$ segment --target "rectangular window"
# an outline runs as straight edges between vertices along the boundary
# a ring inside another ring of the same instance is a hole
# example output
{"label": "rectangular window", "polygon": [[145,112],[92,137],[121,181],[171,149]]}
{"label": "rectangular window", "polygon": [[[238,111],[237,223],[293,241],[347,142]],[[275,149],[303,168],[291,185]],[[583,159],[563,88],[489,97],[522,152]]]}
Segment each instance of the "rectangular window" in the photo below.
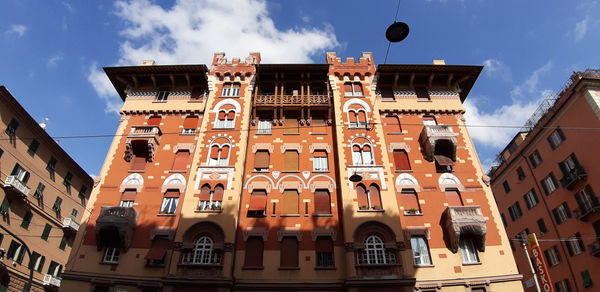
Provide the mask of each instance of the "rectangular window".
{"label": "rectangular window", "polygon": [[299,252],[297,239],[298,238],[294,237],[287,236],[282,238],[280,245],[281,245],[280,250],[280,267],[287,268],[294,268],[298,267],[299,259],[298,250]]}
{"label": "rectangular window", "polygon": [[166,90],[162,90],[157,92],[155,101],[158,102],[166,102],[170,93],[170,91]]}
{"label": "rectangular window", "polygon": [[535,168],[540,165],[543,161],[541,156],[537,150],[535,150],[530,156],[529,154],[529,159],[533,167],[534,168]]}
{"label": "rectangular window", "polygon": [[4,152],[4,150],[2,149],[0,149],[0,158],[1,158]]}
{"label": "rectangular window", "polygon": [[315,214],[331,214],[331,206],[330,195],[328,191],[329,190],[321,189],[317,189],[314,193],[314,198]]}
{"label": "rectangular window", "polygon": [[417,192],[413,189],[402,189],[401,192],[401,196],[404,203],[404,214],[407,215],[420,215],[421,213],[420,205],[418,199]]}
{"label": "rectangular window", "polygon": [[556,128],[550,135],[547,139],[552,149],[556,149],[565,139],[565,137],[561,129],[560,128]]}
{"label": "rectangular window", "polygon": [[553,215],[555,220],[557,224],[561,224],[568,219],[571,218],[571,212],[566,202],[564,202],[556,208],[552,210]]}
{"label": "rectangular window", "polygon": [[314,150],[313,163],[313,171],[328,171],[328,159],[327,152],[323,150],[316,150],[315,152]]}
{"label": "rectangular window", "polygon": [[6,131],[5,131],[7,135],[12,137],[16,136],[16,132],[19,125],[19,122],[13,118],[8,125]]}
{"label": "rectangular window", "polygon": [[550,173],[547,177],[542,180],[541,183],[545,193],[545,195],[548,195],[552,193],[558,188],[558,184],[555,177],[554,177],[553,173]]}
{"label": "rectangular window", "polygon": [[591,275],[589,271],[590,270],[585,270],[581,272],[582,280],[583,280],[583,284],[584,288],[588,288],[593,286],[593,283]]}
{"label": "rectangular window", "polygon": [[27,171],[17,163],[16,163],[11,173],[11,176],[13,176],[22,183],[26,185],[28,181],[30,175],[28,171]]}
{"label": "rectangular window", "polygon": [[21,244],[16,241],[12,240],[7,253],[7,258],[22,264],[22,262],[25,254],[25,249],[21,247],[23,246]]}
{"label": "rectangular window", "polygon": [[590,185],[586,185],[586,187],[580,191],[575,194],[575,197],[580,210],[579,213],[584,214],[590,211],[594,208],[599,206],[600,204],[598,199],[592,189]]}
{"label": "rectangular window", "polygon": [[315,244],[316,262],[316,266],[320,268],[328,268],[335,267],[334,256],[334,248],[333,241],[330,237],[320,236],[316,238]]}
{"label": "rectangular window", "polygon": [[0,206],[0,214],[3,216],[8,216],[10,209],[10,202],[7,197],[6,195],[3,200],[1,205]]}
{"label": "rectangular window", "polygon": [[534,189],[531,189],[530,191],[526,193],[523,197],[525,202],[528,209],[531,209],[539,203],[538,199]]}
{"label": "rectangular window", "polygon": [[33,139],[31,142],[30,146],[29,144],[28,153],[29,155],[34,156],[38,149],[40,144],[37,140]]}
{"label": "rectangular window", "polygon": [[507,222],[504,214],[502,212],[501,215],[501,219],[504,227],[507,227]]}
{"label": "rectangular window", "polygon": [[265,216],[265,212],[267,199],[267,192],[264,190],[253,190],[250,197],[249,207],[248,210],[247,217],[263,217]]}
{"label": "rectangular window", "polygon": [[393,153],[394,165],[397,171],[406,171],[411,170],[410,161],[407,152],[404,150],[397,149],[393,151]]}
{"label": "rectangular window", "polygon": [[196,132],[196,128],[198,127],[199,118],[195,116],[189,116],[184,119],[183,126],[182,134],[193,134]]}
{"label": "rectangular window", "polygon": [[32,212],[28,211],[27,212],[23,218],[20,226],[25,229],[29,229],[28,228],[32,220],[32,216],[33,216]]}
{"label": "rectangular window", "polygon": [[411,239],[411,246],[413,254],[414,265],[419,266],[426,265],[430,265],[432,264],[428,246],[426,238],[423,236],[412,236]]}
{"label": "rectangular window", "polygon": [[68,172],[67,173],[64,178],[63,185],[65,185],[69,190],[72,184],[72,180],[73,176],[72,173]]}
{"label": "rectangular window", "polygon": [[49,274],[55,277],[59,277],[62,271],[62,265],[59,264],[53,261],[51,261],[49,266],[48,273]]}
{"label": "rectangular window", "polygon": [[190,151],[186,150],[180,150],[175,153],[175,155],[172,166],[172,170],[181,171],[185,171],[187,168],[187,164],[189,160],[190,155]]}
{"label": "rectangular window", "polygon": [[284,190],[283,197],[282,215],[283,214],[299,214],[299,195],[297,190]]}
{"label": "rectangular window", "polygon": [[57,211],[55,212],[60,212],[61,210],[61,206],[63,199],[61,197],[57,197],[55,200],[54,204],[53,205],[52,210]]}
{"label": "rectangular window", "polygon": [[298,172],[299,170],[299,155],[298,151],[294,150],[286,150],[284,154],[284,166],[283,171],[286,172]]}
{"label": "rectangular window", "polygon": [[574,256],[582,253],[585,249],[585,247],[581,238],[581,234],[580,233],[576,233],[571,237],[570,237],[566,243],[567,243],[568,251],[570,256]]}
{"label": "rectangular window", "polygon": [[59,249],[64,250],[65,250],[67,243],[67,239],[65,235],[63,235],[61,239],[61,241],[59,245]]}
{"label": "rectangular window", "polygon": [[546,233],[548,232],[547,228],[543,219],[544,218],[541,218],[537,220],[537,224],[541,234]]}
{"label": "rectangular window", "polygon": [[53,157],[51,157],[48,162],[46,169],[48,172],[51,179],[54,180],[55,178],[55,173],[57,160]]}
{"label": "rectangular window", "polygon": [[257,134],[271,134],[272,132],[272,120],[262,119],[258,121],[258,127]]}
{"label": "rectangular window", "polygon": [[259,150],[255,152],[254,161],[254,171],[268,171],[269,169],[269,165],[270,155],[268,150]]}
{"label": "rectangular window", "polygon": [[246,242],[245,254],[244,263],[244,267],[263,267],[263,262],[264,242],[262,237],[258,236],[249,236]]}
{"label": "rectangular window", "polygon": [[515,238],[519,239],[521,244],[524,242],[526,242],[529,234],[530,234],[530,232],[528,228],[526,228],[515,236]]}
{"label": "rectangular window", "polygon": [[176,211],[179,198],[177,197],[164,197],[163,200],[160,211],[160,213],[167,214],[175,214]]}
{"label": "rectangular window", "polygon": [[433,126],[437,125],[437,122],[434,116],[423,116],[423,124],[426,126]]}
{"label": "rectangular window", "polygon": [[459,247],[461,254],[463,264],[470,264],[479,263],[479,260],[476,248],[473,239],[469,238],[461,238],[459,241]]}
{"label": "rectangular window", "polygon": [[573,153],[567,157],[568,158],[563,161],[559,162],[559,166],[562,172],[564,177],[570,177],[577,174],[576,172],[579,170],[579,163],[574,153]]}
{"label": "rectangular window", "polygon": [[524,170],[520,167],[518,167],[516,171],[518,179],[521,181],[523,181],[526,177]]}
{"label": "rectangular window", "polygon": [[458,189],[446,189],[445,192],[445,197],[446,201],[448,204],[448,206],[463,206],[462,198]]}
{"label": "rectangular window", "polygon": [[78,214],[78,210],[74,208],[73,208],[70,216],[72,219],[76,219],[76,218]]}
{"label": "rectangular window", "polygon": [[45,257],[36,252],[32,252],[32,255],[30,261],[29,267],[34,270],[40,272],[42,271],[44,264],[45,261]]}
{"label": "rectangular window", "polygon": [[515,202],[513,205],[509,206],[508,210],[512,221],[514,221],[521,217],[523,215],[519,202]]}
{"label": "rectangular window", "polygon": [[118,263],[120,252],[118,248],[106,248],[102,261],[105,263]]}
{"label": "rectangular window", "polygon": [[240,92],[240,84],[238,83],[226,83],[223,85],[222,96],[225,97],[235,97],[239,96]]}
{"label": "rectangular window", "polygon": [[44,198],[43,197],[43,193],[45,189],[45,185],[41,183],[39,183],[34,194],[34,197],[38,199]]}
{"label": "rectangular window", "polygon": [[558,265],[561,261],[560,257],[558,253],[556,246],[554,246],[544,251],[544,254],[547,262],[550,267]]}
{"label": "rectangular window", "polygon": [[360,82],[347,82],[345,83],[344,84],[344,92],[345,96],[363,96],[362,86]]}
{"label": "rectangular window", "polygon": [[293,116],[286,116],[284,119],[284,134],[299,134],[299,125],[298,118]]}
{"label": "rectangular window", "polygon": [[424,87],[415,87],[415,91],[417,98],[418,101],[429,101],[430,99],[430,95],[428,90]]}
{"label": "rectangular window", "polygon": [[507,181],[505,180],[502,185],[505,193],[508,194],[511,190],[511,189]]}
{"label": "rectangular window", "polygon": [[43,231],[41,235],[41,238],[44,240],[48,240],[50,234],[52,229],[51,225],[47,224],[46,224]]}
{"label": "rectangular window", "polygon": [[384,116],[384,131],[388,134],[395,133],[393,134],[398,134],[402,133],[402,128],[400,122],[399,117],[395,115],[388,115]]}
{"label": "rectangular window", "polygon": [[568,279],[564,279],[562,280],[554,283],[555,291],[556,292],[571,292],[570,284],[569,283]]}

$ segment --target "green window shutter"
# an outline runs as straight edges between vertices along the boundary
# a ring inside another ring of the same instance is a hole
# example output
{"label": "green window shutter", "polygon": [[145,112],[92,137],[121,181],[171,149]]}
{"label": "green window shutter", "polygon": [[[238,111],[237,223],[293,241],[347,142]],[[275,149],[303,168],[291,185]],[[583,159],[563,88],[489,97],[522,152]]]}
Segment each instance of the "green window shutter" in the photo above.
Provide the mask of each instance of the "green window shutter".
{"label": "green window shutter", "polygon": [[38,267],[37,271],[41,273],[44,265],[45,263],[45,256],[41,256],[40,262]]}
{"label": "green window shutter", "polygon": [[28,211],[23,218],[21,225],[22,228],[27,229],[28,229],[29,226],[31,222],[33,214],[32,213]]}
{"label": "green window shutter", "polygon": [[0,207],[0,214],[7,216],[9,211],[10,211],[10,203],[7,197],[5,197],[3,201],[1,206]]}
{"label": "green window shutter", "polygon": [[19,254],[16,261],[20,264],[22,264],[25,253],[26,253],[25,248],[25,247],[21,245],[21,246],[19,250]]}
{"label": "green window shutter", "polygon": [[42,232],[41,238],[45,240],[48,240],[48,238],[52,228],[49,224],[46,224],[44,228],[43,233]]}
{"label": "green window shutter", "polygon": [[61,250],[65,250],[66,244],[67,246],[67,241],[65,236],[63,234],[63,236],[59,245],[59,247]]}
{"label": "green window shutter", "polygon": [[584,288],[588,288],[592,286],[593,284],[591,276],[588,270],[585,270],[581,272],[581,273],[583,280],[583,284]]}

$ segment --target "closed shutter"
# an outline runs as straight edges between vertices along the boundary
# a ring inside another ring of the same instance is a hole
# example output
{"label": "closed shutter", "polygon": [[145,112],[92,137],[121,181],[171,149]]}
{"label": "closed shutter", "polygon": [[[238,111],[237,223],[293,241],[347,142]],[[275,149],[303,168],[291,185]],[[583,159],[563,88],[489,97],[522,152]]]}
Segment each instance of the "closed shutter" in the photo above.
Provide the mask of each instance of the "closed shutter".
{"label": "closed shutter", "polygon": [[348,82],[344,84],[344,89],[345,95],[350,95],[351,97],[353,90],[352,85],[353,84]]}
{"label": "closed shutter", "polygon": [[334,252],[334,248],[332,239],[330,237],[320,236],[319,236],[315,242],[315,251],[318,253],[332,253]]}
{"label": "closed shutter", "polygon": [[316,190],[314,194],[315,213],[318,214],[331,214],[331,209],[330,196],[328,191],[326,190]]}
{"label": "closed shutter", "polygon": [[454,189],[450,189],[445,191],[446,202],[448,203],[448,206],[461,206],[463,205],[459,191]]}
{"label": "closed shutter", "polygon": [[401,127],[400,122],[397,116],[391,115],[389,115],[384,117],[384,130],[385,128],[387,133],[401,133],[402,131]]}
{"label": "closed shutter", "polygon": [[408,210],[413,209],[418,210],[420,209],[418,199],[416,192],[417,191],[411,190],[402,190],[402,196],[404,203],[405,210]]}
{"label": "closed shutter", "polygon": [[381,208],[382,204],[381,203],[380,192],[378,187],[374,185],[371,185],[370,188],[369,192],[369,196],[372,208]]}
{"label": "closed shutter", "polygon": [[138,171],[144,170],[146,163],[146,157],[144,156],[134,156],[132,160],[131,166],[131,170]]}
{"label": "closed shutter", "polygon": [[362,165],[362,157],[361,150],[360,146],[356,145],[353,145],[352,148],[352,160],[354,165]]}
{"label": "closed shutter", "polygon": [[266,208],[267,196],[266,191],[262,190],[256,190],[254,191],[253,191],[250,197],[249,211],[264,211]]}
{"label": "closed shutter", "polygon": [[295,117],[287,117],[285,118],[284,129],[284,134],[295,134],[299,133],[298,123],[298,119]]}
{"label": "closed shutter", "polygon": [[206,184],[202,186],[201,191],[199,198],[200,201],[210,201],[210,195],[211,189],[210,185]]}
{"label": "closed shutter", "polygon": [[218,159],[219,155],[219,150],[220,150],[219,146],[215,145],[214,144],[211,148],[211,154],[210,158],[213,159]]}
{"label": "closed shutter", "polygon": [[224,190],[223,186],[219,184],[215,187],[212,200],[215,201],[221,201],[223,200]]}
{"label": "closed shutter", "polygon": [[352,125],[356,125],[357,123],[357,113],[353,111],[349,111],[348,113],[349,117],[349,123]]}
{"label": "closed shutter", "polygon": [[369,145],[364,145],[362,149],[362,161],[364,165],[368,165],[375,164],[373,155],[371,151],[371,146]]}
{"label": "closed shutter", "polygon": [[299,156],[297,151],[286,151],[284,155],[284,171],[298,171],[299,169]]}
{"label": "closed shutter", "polygon": [[225,120],[226,118],[226,112],[224,111],[219,111],[218,114],[218,120]]}
{"label": "closed shutter", "polygon": [[257,169],[268,169],[269,167],[269,152],[265,150],[260,150],[256,152],[254,159],[254,168]]}
{"label": "closed shutter", "polygon": [[179,190],[167,190],[167,191],[164,196],[165,197],[179,197],[180,195],[180,194]]}
{"label": "closed shutter", "polygon": [[280,267],[298,267],[298,242],[296,237],[283,237],[281,242],[280,255]]}
{"label": "closed shutter", "polygon": [[183,124],[184,129],[196,129],[198,124],[198,117],[186,117]]}
{"label": "closed shutter", "polygon": [[233,121],[235,118],[235,111],[229,111],[227,114],[226,119],[227,117],[227,120]]}
{"label": "closed shutter", "polygon": [[262,267],[263,263],[263,259],[264,243],[262,237],[256,236],[250,236],[246,242],[245,256],[244,267]]}
{"label": "closed shutter", "polygon": [[358,203],[359,208],[368,207],[369,207],[368,199],[366,189],[363,185],[358,185],[356,188],[357,197]]}
{"label": "closed shutter", "polygon": [[178,151],[176,152],[172,168],[172,170],[186,170],[186,167],[190,156],[190,152],[186,150],[184,151]]}
{"label": "closed shutter", "polygon": [[153,242],[153,244],[151,248],[148,252],[145,257],[145,259],[150,260],[160,260],[164,259],[166,252],[169,248],[170,243],[168,239],[166,238],[156,238]]}
{"label": "closed shutter", "polygon": [[357,114],[357,118],[359,125],[366,125],[367,121],[366,114],[366,112],[361,110]]}
{"label": "closed shutter", "polygon": [[151,126],[159,126],[161,121],[161,117],[157,116],[153,116],[148,119],[147,124]]}
{"label": "closed shutter", "polygon": [[396,170],[411,170],[410,163],[408,157],[408,156],[405,150],[394,150],[393,154],[394,160],[394,164],[396,168]]}
{"label": "closed shutter", "polygon": [[122,193],[121,200],[122,201],[135,201],[136,196],[137,194],[136,190],[128,189],[127,189]]}
{"label": "closed shutter", "polygon": [[299,214],[299,196],[297,191],[295,190],[285,190],[283,196],[283,201],[282,214]]}
{"label": "closed shutter", "polygon": [[361,96],[363,95],[362,86],[360,83],[357,82],[353,84],[354,90],[354,95],[357,96]]}
{"label": "closed shutter", "polygon": [[228,158],[230,150],[230,147],[228,145],[224,145],[221,150],[221,157],[219,157],[223,160],[229,159]]}

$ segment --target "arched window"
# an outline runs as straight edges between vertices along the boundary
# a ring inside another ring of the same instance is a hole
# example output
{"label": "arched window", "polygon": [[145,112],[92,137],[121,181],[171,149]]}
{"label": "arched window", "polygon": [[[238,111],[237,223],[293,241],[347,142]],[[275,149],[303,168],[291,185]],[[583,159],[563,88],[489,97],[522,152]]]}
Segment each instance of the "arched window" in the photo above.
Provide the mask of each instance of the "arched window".
{"label": "arched window", "polygon": [[352,147],[352,156],[353,164],[356,165],[371,165],[375,164],[374,161],[373,157],[372,148],[370,144],[358,145],[360,144],[354,144]]}
{"label": "arched window", "polygon": [[221,260],[220,254],[214,249],[214,245],[213,241],[210,237],[206,236],[201,236],[195,240],[194,244],[192,249],[184,255],[183,260],[183,264],[204,265],[219,264]]}
{"label": "arched window", "polygon": [[359,109],[356,114],[357,116],[357,127],[362,128],[367,128],[367,123],[368,123],[366,111],[363,109]]}
{"label": "arched window", "polygon": [[217,118],[214,125],[215,128],[234,128],[235,126],[235,120],[236,110],[234,105],[229,104],[225,104],[219,108],[217,114]]}
{"label": "arched window", "polygon": [[388,260],[386,256],[386,252],[384,242],[379,236],[375,235],[371,235],[366,238],[364,242],[365,246],[364,252],[365,256],[365,264],[373,265],[380,264],[388,264]]}
{"label": "arched window", "polygon": [[217,184],[213,190],[209,184],[204,184],[201,188],[201,192],[199,197],[199,201],[197,209],[199,211],[217,211],[221,210],[224,191],[224,188],[222,184]]}
{"label": "arched window", "polygon": [[208,163],[209,166],[224,166],[228,165],[229,161],[230,147],[229,145],[223,145],[213,144],[210,148],[210,153]]}
{"label": "arched window", "polygon": [[379,188],[375,183],[370,185],[368,192],[364,184],[358,184],[356,187],[358,206],[359,204],[359,210],[381,210],[382,208],[380,193]]}

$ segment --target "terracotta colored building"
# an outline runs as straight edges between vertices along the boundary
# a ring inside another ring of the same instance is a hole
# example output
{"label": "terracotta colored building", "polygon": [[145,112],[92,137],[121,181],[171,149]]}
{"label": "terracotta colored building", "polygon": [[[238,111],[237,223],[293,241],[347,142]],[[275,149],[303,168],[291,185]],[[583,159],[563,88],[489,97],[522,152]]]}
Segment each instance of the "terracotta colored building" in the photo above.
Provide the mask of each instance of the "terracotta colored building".
{"label": "terracotta colored building", "polygon": [[203,291],[332,291],[520,291],[521,283],[501,221],[469,135],[463,126],[463,103],[482,68],[478,66],[451,66],[439,61],[432,65],[375,65],[371,52],[343,61],[333,53],[326,53],[326,64],[261,64],[259,53],[252,53],[244,60],[228,60],[220,53],[215,55],[210,69],[203,65],[158,66],[149,61],[141,66],[104,68],[123,100],[122,119],[101,173],[100,185],[91,193],[95,208],[77,239],[78,249],[73,253],[63,277],[64,289],[103,291],[195,291],[201,286]]}
{"label": "terracotta colored building", "polygon": [[540,245],[556,291],[597,291],[600,277],[600,205],[596,194],[600,189],[600,182],[594,179],[600,176],[600,170],[594,166],[600,161],[593,145],[597,142],[600,111],[600,73],[597,69],[581,72],[574,72],[564,90],[554,98],[545,101],[527,124],[530,130],[519,133],[499,156],[501,163],[492,170],[492,188],[509,237],[513,239],[512,244],[517,264],[526,282],[527,291],[535,291],[527,259],[518,239],[530,233],[535,233],[540,240]]}
{"label": "terracotta colored building", "polygon": [[88,212],[86,206],[93,183],[92,179],[46,132],[23,108],[4,86],[0,86],[0,166],[0,225],[0,291],[22,291],[27,282],[31,267],[33,271],[31,291],[57,290],[60,286],[62,270],[67,261],[82,218]]}

